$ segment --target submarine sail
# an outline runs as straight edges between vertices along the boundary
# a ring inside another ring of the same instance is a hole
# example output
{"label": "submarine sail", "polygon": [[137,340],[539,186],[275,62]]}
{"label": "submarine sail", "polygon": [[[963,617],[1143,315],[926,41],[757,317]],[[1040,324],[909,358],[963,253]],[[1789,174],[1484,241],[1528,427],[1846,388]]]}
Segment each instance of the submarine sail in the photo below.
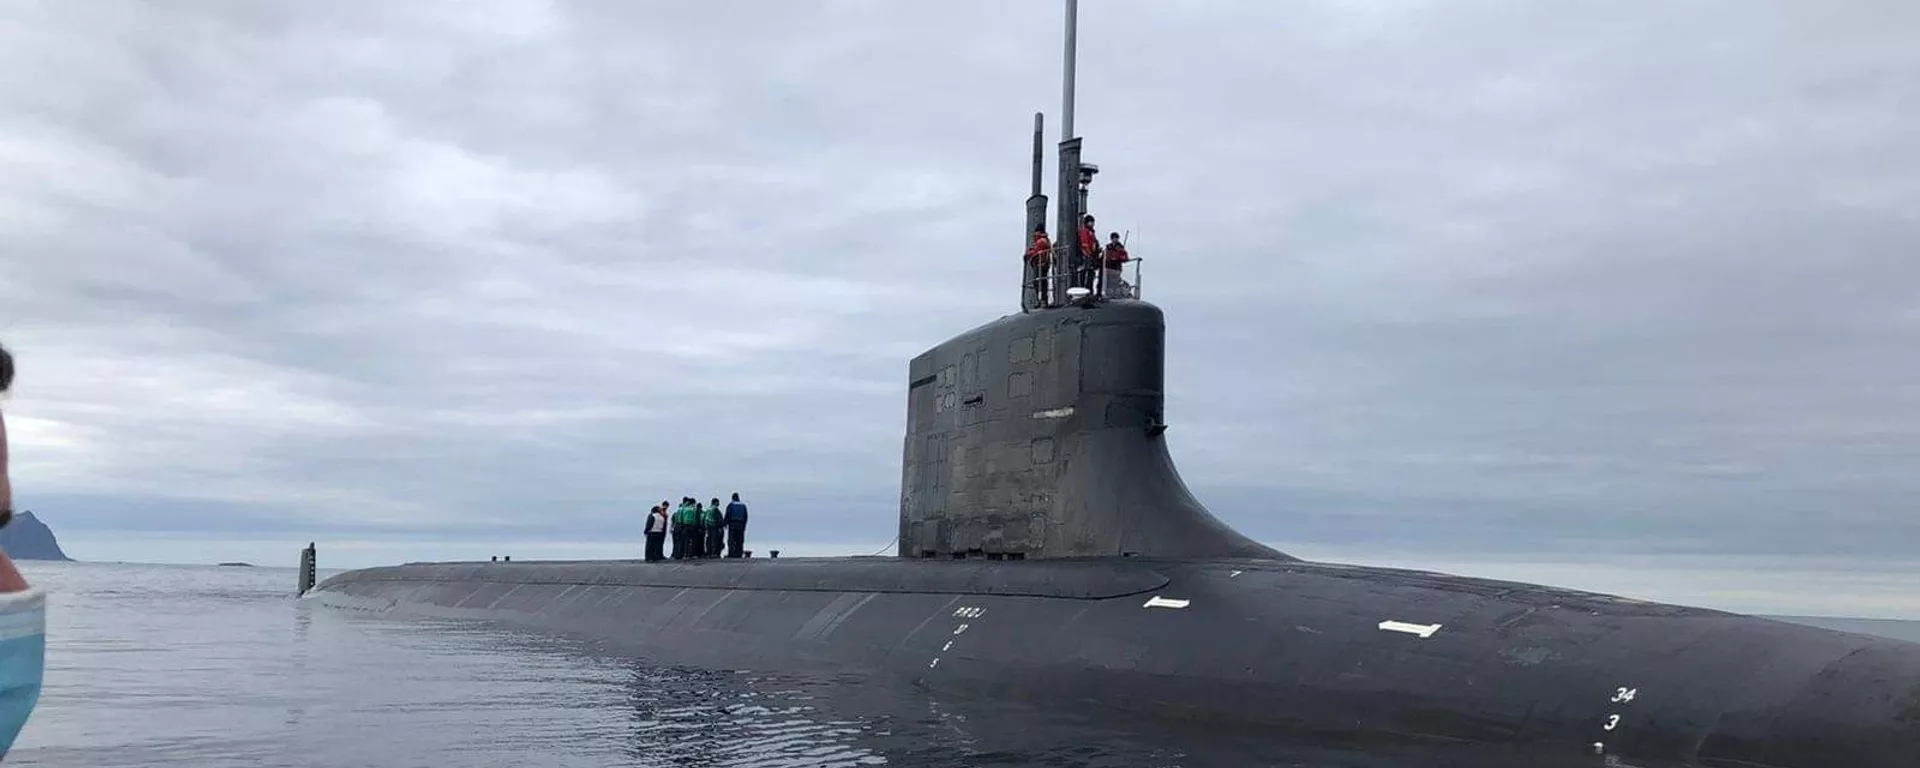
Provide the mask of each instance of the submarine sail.
{"label": "submarine sail", "polygon": [[901,557],[1019,559],[1102,556],[1290,558],[1231,529],[1202,507],[1179,476],[1166,445],[1164,403],[1164,313],[1152,304],[1131,298],[1009,315],[916,356],[909,367],[908,422],[904,448],[899,553]]}

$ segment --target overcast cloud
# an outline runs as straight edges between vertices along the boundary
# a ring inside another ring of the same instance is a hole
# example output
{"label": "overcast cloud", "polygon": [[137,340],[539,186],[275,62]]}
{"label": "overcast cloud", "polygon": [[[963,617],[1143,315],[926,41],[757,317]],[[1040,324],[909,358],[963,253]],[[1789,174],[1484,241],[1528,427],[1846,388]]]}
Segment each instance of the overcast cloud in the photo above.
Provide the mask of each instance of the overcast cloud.
{"label": "overcast cloud", "polygon": [[[1032,112],[1048,113],[1049,147],[1059,134],[1058,2],[527,2],[145,3],[93,0],[0,5],[0,337],[19,357],[20,379],[7,407],[20,507],[40,511],[77,557],[205,561],[218,554],[277,563],[314,539],[338,566],[507,551],[605,555],[637,551],[638,516],[653,501],[740,491],[755,508],[754,536],[807,551],[882,547],[894,533],[907,359],[951,335],[1013,310]],[[1406,552],[1432,563],[1539,556],[1585,568],[1628,556],[1687,563],[1880,562],[1902,571],[1920,541],[1920,81],[1920,5],[1906,2],[1087,2],[1082,3],[1077,127],[1100,174],[1092,209],[1146,258],[1145,292],[1169,312],[1169,440],[1188,482],[1219,516],[1260,539],[1300,552]]]}

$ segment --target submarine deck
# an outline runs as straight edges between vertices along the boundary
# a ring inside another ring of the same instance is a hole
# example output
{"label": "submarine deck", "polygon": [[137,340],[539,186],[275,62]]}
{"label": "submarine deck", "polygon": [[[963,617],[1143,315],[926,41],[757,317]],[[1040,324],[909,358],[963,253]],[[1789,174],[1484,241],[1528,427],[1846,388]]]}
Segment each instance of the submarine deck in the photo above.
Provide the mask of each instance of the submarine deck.
{"label": "submarine deck", "polygon": [[643,562],[638,560],[416,563],[338,573],[308,593],[324,604],[376,613],[496,620],[579,637],[653,663],[723,670],[830,671],[889,676],[930,690],[986,700],[1042,700],[1322,740],[1404,738],[1431,744],[1534,744],[1558,756],[1604,739],[1609,754],[1676,756],[1689,766],[1710,755],[1753,766],[1907,765],[1920,737],[1899,709],[1920,694],[1920,645],[1698,608],[1651,603],[1603,594],[1413,570],[1265,559],[1166,560],[1114,558],[1007,561],[851,557]]}
{"label": "submarine deck", "polygon": [[1075,599],[1106,599],[1142,593],[1166,586],[1169,578],[1140,562],[1112,559],[1041,561],[951,561],[903,560],[891,557],[669,560],[665,561],[617,560],[416,563],[341,573],[320,586],[322,590],[336,583],[383,581],[657,587],[757,591],[967,594]]}
{"label": "submarine deck", "polygon": [[1505,604],[1618,616],[1734,616],[1724,611],[1651,602],[1610,594],[1419,570],[1288,559],[1226,558],[1203,560],[1103,557],[1019,561],[918,559],[885,556],[643,561],[639,559],[416,562],[344,572],[322,582],[315,591],[337,591],[349,584],[372,586],[369,582],[467,583],[489,592],[517,585],[641,587],[762,592],[806,592],[969,595],[1087,600],[1112,599],[1155,592],[1174,584],[1225,578],[1242,589],[1344,593],[1354,598],[1412,592],[1496,599]]}

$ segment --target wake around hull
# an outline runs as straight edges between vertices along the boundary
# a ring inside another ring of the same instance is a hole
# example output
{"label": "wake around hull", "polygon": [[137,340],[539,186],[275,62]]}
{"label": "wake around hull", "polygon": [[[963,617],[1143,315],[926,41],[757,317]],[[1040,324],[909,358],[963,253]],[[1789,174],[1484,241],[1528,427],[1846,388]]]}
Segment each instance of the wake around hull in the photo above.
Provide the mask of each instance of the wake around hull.
{"label": "wake around hull", "polygon": [[754,561],[413,564],[341,573],[317,587],[312,598],[338,607],[413,615],[498,620],[613,641],[657,663],[726,669],[792,670],[833,665],[880,671],[942,693],[1010,700],[1076,702],[1167,718],[1254,729],[1278,741],[1367,744],[1388,741],[1521,747],[1554,765],[1690,765],[1909,768],[1920,751],[1920,645],[1730,614],[1515,583],[1406,571],[1263,559],[1180,561],[1104,558],[1011,562],[853,558]]}

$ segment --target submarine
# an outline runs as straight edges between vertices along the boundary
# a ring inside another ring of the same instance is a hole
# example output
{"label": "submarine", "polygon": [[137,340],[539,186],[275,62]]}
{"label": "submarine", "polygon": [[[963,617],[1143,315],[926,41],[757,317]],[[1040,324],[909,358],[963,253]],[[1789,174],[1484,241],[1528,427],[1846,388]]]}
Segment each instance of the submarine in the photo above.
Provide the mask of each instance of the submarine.
{"label": "submarine", "polygon": [[[408,617],[467,618],[617,642],[655,663],[721,670],[861,669],[955,698],[1084,706],[1184,724],[1239,729],[1279,743],[1509,748],[1535,766],[1716,766],[1747,768],[1912,768],[1920,763],[1920,645],[1720,611],[1547,586],[1414,570],[1301,560],[1249,538],[1211,514],[1182,481],[1168,449],[1164,391],[1166,313],[1131,286],[1108,286],[1075,237],[1094,172],[1072,127],[1075,3],[1067,0],[1064,104],[1054,210],[1059,241],[1041,268],[1025,263],[1018,310],[960,333],[908,361],[896,551],[881,557],[407,563],[342,572],[302,592],[304,598],[334,608]],[[1050,203],[1042,192],[1043,117],[1036,114],[1025,237],[1044,226]]]}

